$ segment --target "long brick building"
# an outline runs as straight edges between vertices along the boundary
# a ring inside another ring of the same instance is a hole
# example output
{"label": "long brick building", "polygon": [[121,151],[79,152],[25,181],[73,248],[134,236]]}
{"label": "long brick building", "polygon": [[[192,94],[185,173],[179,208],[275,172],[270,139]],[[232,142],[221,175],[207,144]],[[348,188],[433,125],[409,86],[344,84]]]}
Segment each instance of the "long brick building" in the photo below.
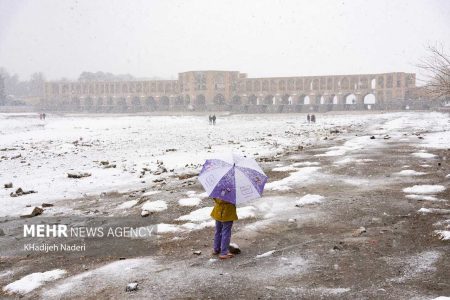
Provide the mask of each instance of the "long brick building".
{"label": "long brick building", "polygon": [[44,88],[44,98],[40,101],[43,108],[67,110],[104,112],[109,111],[197,110],[234,110],[252,112],[318,111],[344,109],[385,108],[392,104],[413,98],[416,88],[415,74],[399,72],[378,74],[280,77],[258,78],[248,78],[247,74],[236,71],[191,71],[178,74],[178,80],[93,81],[58,81],[46,82]]}

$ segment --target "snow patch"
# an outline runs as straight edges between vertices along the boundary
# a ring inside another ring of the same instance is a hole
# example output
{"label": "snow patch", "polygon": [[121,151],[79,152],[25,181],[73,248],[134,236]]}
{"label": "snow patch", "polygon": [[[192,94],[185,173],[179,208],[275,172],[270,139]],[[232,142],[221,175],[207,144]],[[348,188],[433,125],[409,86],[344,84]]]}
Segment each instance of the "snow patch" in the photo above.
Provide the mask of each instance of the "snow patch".
{"label": "snow patch", "polygon": [[129,200],[131,201],[127,201],[118,206],[117,205],[117,209],[127,209],[131,208],[137,204],[138,202],[138,200]]}
{"label": "snow patch", "polygon": [[206,221],[210,219],[210,214],[213,208],[214,207],[204,207],[199,209],[198,209],[191,212],[187,215],[180,216],[180,217],[175,220],[179,221],[186,221],[199,222]]}
{"label": "snow patch", "polygon": [[409,194],[405,196],[406,198],[416,200],[434,201],[438,201],[438,199],[436,197],[428,195],[423,195]]}
{"label": "snow patch", "polygon": [[321,203],[324,198],[323,196],[319,195],[311,194],[307,194],[299,199],[295,202],[297,206],[298,205],[301,206],[309,204]]}
{"label": "snow patch", "polygon": [[436,156],[436,155],[430,153],[422,152],[418,152],[411,154],[416,157],[423,158],[432,158]]}
{"label": "snow patch", "polygon": [[55,269],[50,271],[33,273],[25,276],[18,280],[7,285],[2,290],[7,293],[11,293],[26,294],[43,285],[44,283],[56,280],[64,276],[67,272],[61,269]]}
{"label": "snow patch", "polygon": [[450,231],[446,230],[435,230],[434,233],[440,238],[438,239],[445,240],[450,240]]}
{"label": "snow patch", "polygon": [[158,212],[163,211],[167,209],[167,204],[165,201],[161,200],[156,200],[158,201],[149,201],[143,204],[142,209],[150,212]]}
{"label": "snow patch", "polygon": [[179,226],[173,224],[159,223],[161,224],[157,224],[157,233],[170,233],[177,232],[181,230],[179,227]]}
{"label": "snow patch", "polygon": [[193,197],[191,198],[183,198],[178,200],[179,205],[184,206],[196,206],[200,204],[201,200],[200,198]]}
{"label": "snow patch", "polygon": [[292,173],[287,177],[277,181],[267,183],[265,187],[270,190],[274,190],[283,191],[290,190],[292,185],[299,183],[305,182],[311,179],[311,177],[316,171],[320,169],[320,167],[306,167],[298,169],[298,171]]}
{"label": "snow patch", "polygon": [[427,174],[424,172],[419,172],[414,170],[406,169],[408,170],[403,170],[399,172],[393,174],[396,174],[394,175],[405,176],[418,176]]}
{"label": "snow patch", "polygon": [[256,208],[252,206],[248,206],[244,207],[241,207],[237,208],[237,214],[239,219],[241,219],[254,218],[256,214]]}
{"label": "snow patch", "polygon": [[414,185],[414,186],[402,189],[404,190],[402,191],[406,193],[417,194],[432,194],[439,193],[445,190],[446,189],[444,186],[440,185]]}
{"label": "snow patch", "polygon": [[140,196],[144,197],[154,195],[162,192],[160,191],[149,191],[144,193]]}
{"label": "snow patch", "polygon": [[276,250],[272,250],[267,252],[266,252],[262,254],[258,255],[255,257],[256,259],[268,257],[272,255],[272,254],[276,252]]}
{"label": "snow patch", "polygon": [[315,162],[305,161],[303,162],[298,162],[293,164],[292,166],[296,167],[309,166],[317,166],[321,164],[319,162]]}
{"label": "snow patch", "polygon": [[285,166],[273,168],[272,171],[277,172],[286,172],[295,171],[298,169],[293,166],[294,165],[288,165],[290,166]]}

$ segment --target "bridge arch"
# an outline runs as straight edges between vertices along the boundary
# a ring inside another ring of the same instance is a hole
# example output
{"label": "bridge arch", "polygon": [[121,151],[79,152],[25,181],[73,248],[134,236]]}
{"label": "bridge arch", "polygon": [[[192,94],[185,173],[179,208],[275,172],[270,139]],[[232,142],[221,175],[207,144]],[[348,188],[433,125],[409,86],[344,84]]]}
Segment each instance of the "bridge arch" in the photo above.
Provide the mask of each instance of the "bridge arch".
{"label": "bridge arch", "polygon": [[345,100],[345,104],[351,105],[356,104],[356,95],[352,93],[349,93],[351,94],[347,94],[344,98]]}
{"label": "bridge arch", "polygon": [[326,104],[325,101],[326,103],[325,97],[322,95],[318,95],[320,96],[317,96],[318,103],[322,105]]}
{"label": "bridge arch", "polygon": [[310,96],[306,95],[303,99],[303,103],[304,105],[308,105],[312,104],[311,101],[312,103]]}
{"label": "bridge arch", "polygon": [[206,104],[206,100],[204,95],[203,94],[199,94],[199,96],[198,94],[195,100],[195,105],[202,106],[204,106]]}
{"label": "bridge arch", "polygon": [[258,103],[258,99],[256,95],[255,94],[251,94],[248,98],[248,104],[255,105],[259,104]]}
{"label": "bridge arch", "polygon": [[174,104],[178,106],[180,106],[184,105],[184,101],[182,96],[177,96],[176,98],[175,96]]}
{"label": "bridge arch", "polygon": [[281,104],[286,105],[290,104],[289,99],[290,99],[290,95],[288,94],[286,94],[282,96],[281,99]]}
{"label": "bridge arch", "polygon": [[236,95],[232,97],[232,104],[235,105],[240,105],[242,102],[241,97],[238,95]]}
{"label": "bridge arch", "polygon": [[101,97],[99,97],[96,102],[96,106],[99,107],[103,106],[104,103],[104,99]]}
{"label": "bridge arch", "polygon": [[371,105],[376,104],[376,97],[373,93],[370,93],[366,94],[363,98],[363,103],[367,105]]}
{"label": "bridge arch", "polygon": [[331,104],[335,105],[339,104],[339,99],[337,95],[332,95],[331,94],[330,99]]}
{"label": "bridge arch", "polygon": [[274,97],[274,96],[270,94],[268,96],[267,94],[264,98],[263,103],[265,105],[273,105]]}
{"label": "bridge arch", "polygon": [[107,105],[110,109],[111,108],[114,106],[114,101],[113,97],[109,97],[107,100]]}
{"label": "bridge arch", "polygon": [[84,102],[84,106],[86,109],[90,109],[93,106],[94,102],[92,98],[91,97],[87,97]]}
{"label": "bridge arch", "polygon": [[135,96],[136,97],[133,97],[131,102],[132,106],[137,107],[137,106],[141,106],[141,101],[139,97]]}
{"label": "bridge arch", "polygon": [[214,103],[218,105],[222,105],[226,104],[226,102],[225,98],[222,93],[221,95],[220,93],[218,94],[214,97]]}
{"label": "bridge arch", "polygon": [[170,99],[166,96],[162,96],[160,99],[160,104],[164,106],[169,106],[170,104]]}
{"label": "bridge arch", "polygon": [[146,98],[145,101],[145,106],[150,107],[156,108],[154,107],[156,107],[156,103],[155,99],[151,96],[150,96]]}

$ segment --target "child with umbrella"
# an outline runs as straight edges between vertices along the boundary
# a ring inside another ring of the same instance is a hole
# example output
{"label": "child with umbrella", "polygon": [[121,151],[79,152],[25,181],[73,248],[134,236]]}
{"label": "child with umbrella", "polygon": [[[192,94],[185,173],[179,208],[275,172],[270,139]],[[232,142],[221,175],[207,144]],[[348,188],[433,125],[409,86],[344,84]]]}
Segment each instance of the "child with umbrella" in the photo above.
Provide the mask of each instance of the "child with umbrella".
{"label": "child with umbrella", "polygon": [[214,199],[215,203],[211,216],[216,221],[213,251],[213,254],[219,254],[219,259],[226,259],[234,257],[229,251],[229,247],[233,222],[238,219],[236,211],[236,204],[244,202],[261,197],[263,192],[264,186],[268,178],[254,159],[249,158],[230,153],[215,159],[210,159],[206,161],[199,175],[199,180],[205,189],[208,195]]}

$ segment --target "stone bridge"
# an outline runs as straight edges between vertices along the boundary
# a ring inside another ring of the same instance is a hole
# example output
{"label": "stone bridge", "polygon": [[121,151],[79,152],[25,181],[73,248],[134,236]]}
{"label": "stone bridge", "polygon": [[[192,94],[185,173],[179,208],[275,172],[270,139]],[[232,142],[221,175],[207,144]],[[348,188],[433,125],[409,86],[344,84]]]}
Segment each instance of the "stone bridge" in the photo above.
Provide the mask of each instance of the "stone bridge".
{"label": "stone bridge", "polygon": [[257,78],[247,78],[246,74],[235,71],[192,71],[179,74],[178,80],[143,80],[116,82],[45,82],[45,95],[41,102],[42,107],[65,110],[86,111],[120,111],[127,112],[165,110],[227,110],[256,112],[271,111],[315,111],[347,109],[387,108],[391,104],[410,99],[414,95],[411,91],[415,90],[415,74],[398,72],[394,73],[347,75]]}

